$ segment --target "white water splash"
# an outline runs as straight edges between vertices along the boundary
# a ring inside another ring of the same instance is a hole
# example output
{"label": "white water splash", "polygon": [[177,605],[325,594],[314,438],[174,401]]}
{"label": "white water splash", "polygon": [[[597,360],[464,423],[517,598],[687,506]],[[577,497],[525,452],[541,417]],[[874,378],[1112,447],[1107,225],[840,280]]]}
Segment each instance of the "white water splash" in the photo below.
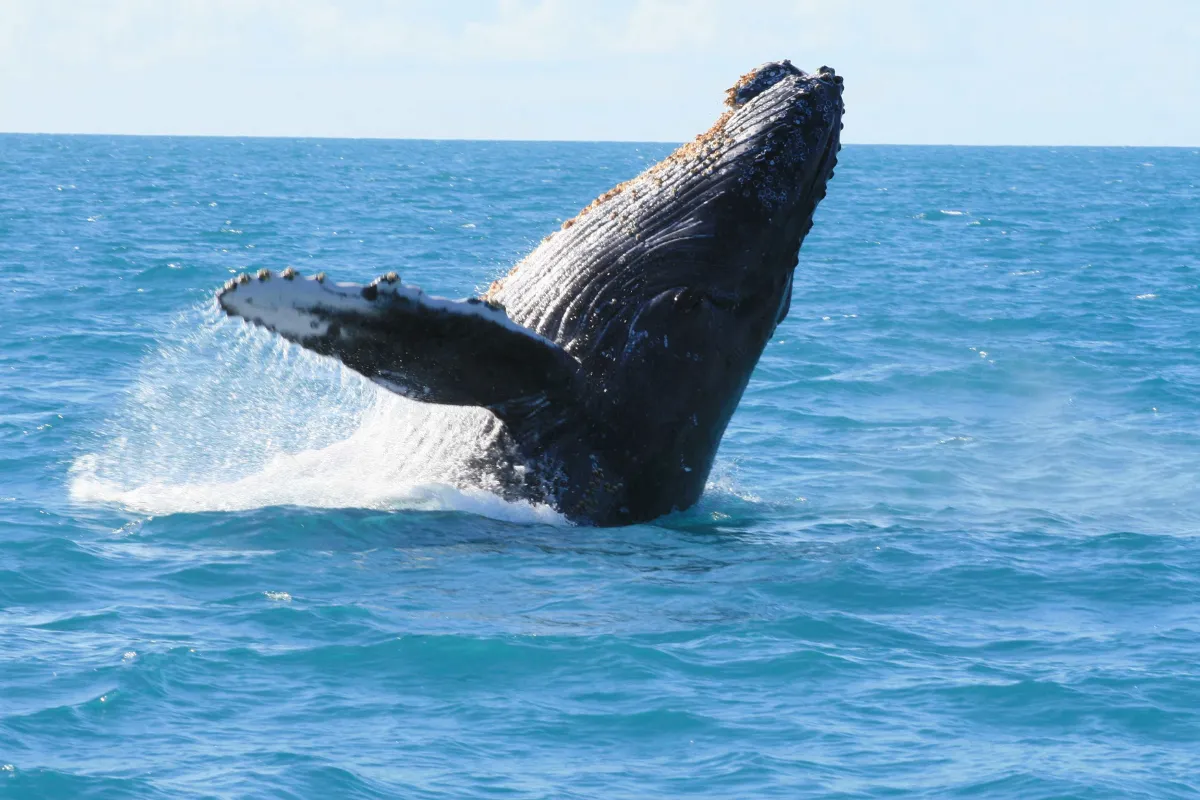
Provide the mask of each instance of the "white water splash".
{"label": "white water splash", "polygon": [[267,332],[227,319],[213,306],[183,315],[173,326],[159,351],[146,359],[123,407],[108,423],[95,452],[79,457],[71,469],[70,494],[78,502],[114,503],[147,514],[239,510],[280,505],[465,511],[511,521],[561,524],[564,518],[548,506],[509,502],[473,483],[467,464],[477,454],[493,420],[485,410],[419,404],[385,391],[333,361],[302,350]]}

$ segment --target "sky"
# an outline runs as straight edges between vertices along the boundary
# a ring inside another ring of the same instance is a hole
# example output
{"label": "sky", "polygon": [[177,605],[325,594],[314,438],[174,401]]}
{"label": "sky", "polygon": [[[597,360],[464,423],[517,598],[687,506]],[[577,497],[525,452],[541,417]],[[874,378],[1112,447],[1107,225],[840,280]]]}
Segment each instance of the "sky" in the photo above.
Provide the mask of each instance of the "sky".
{"label": "sky", "polygon": [[829,64],[845,77],[845,142],[874,143],[1200,146],[1200,0],[790,0],[430,0],[0,0],[0,132],[25,132],[574,140],[683,141],[706,129],[722,109],[723,90],[747,70],[767,60],[788,58],[805,70]]}

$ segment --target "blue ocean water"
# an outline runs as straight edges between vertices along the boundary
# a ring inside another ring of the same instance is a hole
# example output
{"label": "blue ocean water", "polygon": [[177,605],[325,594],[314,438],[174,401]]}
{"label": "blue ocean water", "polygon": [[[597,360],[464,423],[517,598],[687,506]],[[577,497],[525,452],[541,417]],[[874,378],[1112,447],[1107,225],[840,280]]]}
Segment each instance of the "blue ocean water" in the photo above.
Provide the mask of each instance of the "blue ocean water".
{"label": "blue ocean water", "polygon": [[212,292],[234,272],[287,265],[359,281],[393,269],[432,292],[460,297],[484,286],[595,195],[668,153],[667,145],[0,136],[0,796],[36,798],[323,797],[810,797],[1187,798],[1200,790],[1200,150],[847,146],[801,257],[791,313],[767,351],[724,440],[707,494],[698,507],[644,526],[600,530],[568,525],[551,511],[452,486],[478,413],[416,406],[214,311]]}

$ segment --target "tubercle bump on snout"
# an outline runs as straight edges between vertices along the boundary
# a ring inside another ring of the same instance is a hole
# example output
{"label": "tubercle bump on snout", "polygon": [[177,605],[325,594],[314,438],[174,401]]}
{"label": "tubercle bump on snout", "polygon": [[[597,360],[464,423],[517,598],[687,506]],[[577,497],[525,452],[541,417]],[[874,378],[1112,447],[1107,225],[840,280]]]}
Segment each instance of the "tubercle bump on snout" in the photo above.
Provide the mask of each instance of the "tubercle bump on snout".
{"label": "tubercle bump on snout", "polygon": [[822,65],[814,74],[810,75],[792,64],[790,60],[768,62],[741,76],[735,84],[726,91],[725,105],[734,110],[738,110],[756,97],[791,76],[801,80],[812,79],[826,83],[837,88],[840,94],[842,88],[843,80],[832,67]]}
{"label": "tubercle bump on snout", "polygon": [[835,84],[840,88],[843,83],[843,77],[836,74],[834,68],[827,66],[823,66],[818,69],[816,76],[818,79]]}

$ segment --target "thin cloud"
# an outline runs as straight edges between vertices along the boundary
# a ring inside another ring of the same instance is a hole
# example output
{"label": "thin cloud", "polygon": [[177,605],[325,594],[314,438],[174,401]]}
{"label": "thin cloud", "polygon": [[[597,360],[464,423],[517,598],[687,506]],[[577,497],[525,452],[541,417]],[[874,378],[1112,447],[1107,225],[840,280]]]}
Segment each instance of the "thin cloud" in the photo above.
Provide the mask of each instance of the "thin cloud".
{"label": "thin cloud", "polygon": [[746,69],[766,60],[789,56],[806,69],[829,63],[847,77],[846,141],[958,143],[1200,144],[1200,47],[1200,3],[1144,0],[1131,16],[1127,4],[1101,0],[988,4],[934,2],[658,0],[583,3],[549,0],[390,3],[377,0],[104,0],[48,3],[41,0],[0,0],[0,130],[153,133],[682,140],[703,129],[719,110],[722,90]]}

